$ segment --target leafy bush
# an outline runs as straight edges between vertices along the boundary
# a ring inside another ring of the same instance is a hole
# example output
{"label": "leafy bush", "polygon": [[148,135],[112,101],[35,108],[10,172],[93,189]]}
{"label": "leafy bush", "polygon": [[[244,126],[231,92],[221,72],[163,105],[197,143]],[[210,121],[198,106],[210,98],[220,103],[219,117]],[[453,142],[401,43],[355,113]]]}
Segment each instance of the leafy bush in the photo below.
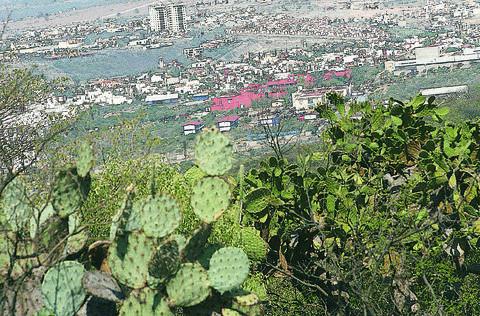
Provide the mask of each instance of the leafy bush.
{"label": "leafy bush", "polygon": [[82,214],[85,222],[88,226],[91,239],[95,240],[100,239],[105,239],[109,236],[110,223],[116,211],[120,208],[124,194],[128,186],[133,185],[136,189],[136,199],[144,198],[150,194],[152,189],[158,192],[169,194],[177,200],[184,212],[183,222],[180,228],[181,233],[191,233],[198,223],[194,216],[190,203],[190,196],[191,188],[180,173],[177,172],[174,167],[161,162],[160,157],[154,156],[123,161],[119,160],[113,160],[106,163],[100,172],[93,175],[91,192],[82,209]]}

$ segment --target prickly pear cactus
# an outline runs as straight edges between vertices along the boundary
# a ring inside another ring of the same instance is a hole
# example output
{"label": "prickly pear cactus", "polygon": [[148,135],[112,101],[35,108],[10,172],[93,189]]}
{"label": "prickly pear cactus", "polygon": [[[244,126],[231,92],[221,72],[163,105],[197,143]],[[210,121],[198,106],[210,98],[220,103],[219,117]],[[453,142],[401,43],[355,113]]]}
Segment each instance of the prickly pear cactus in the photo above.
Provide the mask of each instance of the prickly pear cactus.
{"label": "prickly pear cactus", "polygon": [[211,223],[218,219],[228,207],[231,195],[228,184],[222,179],[214,177],[202,178],[196,185],[195,185],[191,199],[191,204],[195,214],[204,222]]}
{"label": "prickly pear cactus", "polygon": [[224,308],[222,310],[222,314],[220,315],[225,316],[240,316],[242,315],[238,312],[232,309]]}
{"label": "prickly pear cactus", "polygon": [[258,298],[255,294],[251,293],[251,294],[236,296],[233,303],[232,308],[237,311],[239,311],[241,315],[254,316],[262,315],[263,314],[261,305]]}
{"label": "prickly pear cactus", "polygon": [[253,227],[245,227],[240,229],[238,236],[238,240],[235,245],[244,250],[250,260],[257,262],[265,260],[268,250],[268,246],[266,242],[261,238],[258,231]]}
{"label": "prickly pear cactus", "polygon": [[67,170],[59,172],[52,194],[52,204],[57,213],[62,217],[67,217],[80,209],[86,199],[90,189],[90,184],[91,180],[88,174],[87,177],[80,177],[76,168],[71,168]]}
{"label": "prickly pear cactus", "polygon": [[225,247],[215,252],[211,258],[208,272],[208,276],[211,282],[213,288],[214,288],[222,294],[228,291],[240,288],[242,284],[248,276],[250,265],[247,255],[241,249],[233,247]]}
{"label": "prickly pear cactus", "polygon": [[49,269],[44,278],[42,285],[42,293],[44,297],[44,302],[46,307],[54,312],[55,316],[71,316],[75,315],[82,305],[86,297],[86,293],[82,285],[82,281],[85,271],[83,265],[74,261],[65,261],[56,265]]}
{"label": "prickly pear cactus", "polygon": [[79,147],[76,164],[77,165],[78,175],[81,177],[85,177],[90,171],[94,164],[94,159],[93,150],[91,144],[84,142]]}
{"label": "prickly pear cactus", "polygon": [[184,173],[184,179],[186,180],[190,187],[192,187],[201,179],[207,176],[207,174],[201,169],[197,166],[193,166]]}
{"label": "prickly pear cactus", "polygon": [[55,211],[52,206],[53,205],[49,204],[42,210],[34,210],[33,215],[30,219],[30,236],[32,239],[36,238],[38,233],[40,233],[40,230],[42,226],[46,223],[48,219],[55,215]]}
{"label": "prickly pear cactus", "polygon": [[231,169],[233,161],[232,155],[233,153],[233,148],[229,138],[222,134],[217,129],[213,128],[211,129],[207,129],[198,136],[195,148],[195,156],[197,165],[207,174],[213,176],[223,175],[224,174]]}
{"label": "prickly pear cactus", "polygon": [[17,178],[7,185],[3,192],[2,207],[0,211],[4,213],[5,219],[5,223],[14,231],[19,231],[23,228],[30,218],[33,212],[33,209],[30,204],[28,200],[27,192],[25,187],[19,178]]}
{"label": "prickly pear cactus", "polygon": [[172,280],[167,285],[167,292],[170,299],[171,303],[178,306],[187,307],[196,305],[204,301],[211,293],[210,284],[207,273],[199,263],[187,263],[182,265],[180,269]]}
{"label": "prickly pear cactus", "polygon": [[109,249],[108,262],[113,275],[117,280],[126,285],[133,288],[141,288],[147,285],[148,274],[148,263],[154,252],[155,246],[154,240],[147,237],[142,233],[131,233],[117,237],[111,245]]}
{"label": "prickly pear cactus", "polygon": [[127,195],[124,200],[122,205],[118,211],[112,219],[112,223],[110,228],[110,232],[109,236],[111,241],[113,241],[117,235],[120,236],[124,234],[127,223],[133,208],[133,199],[134,195],[133,191],[134,191],[131,185],[127,190]]}
{"label": "prickly pear cactus", "polygon": [[150,275],[156,278],[161,280],[165,280],[170,277],[176,273],[180,266],[180,257],[179,248],[176,240],[168,240],[158,247],[149,263],[148,269]]}
{"label": "prickly pear cactus", "polygon": [[212,230],[212,226],[205,224],[195,231],[188,241],[183,251],[183,256],[188,260],[193,261],[197,259],[202,253],[204,246],[207,242]]}
{"label": "prickly pear cactus", "polygon": [[127,300],[123,303],[119,313],[120,316],[173,316],[173,314],[170,310],[166,301],[162,298],[158,297],[158,293],[153,290],[148,288],[145,288],[141,290],[136,290],[131,293]]}
{"label": "prickly pear cactus", "polygon": [[181,212],[177,202],[172,198],[166,195],[154,196],[156,197],[151,196],[142,200],[134,202],[132,212],[128,220],[126,227],[126,231],[135,231],[142,230],[146,236],[154,238],[161,238],[173,233],[180,224],[182,219]]}

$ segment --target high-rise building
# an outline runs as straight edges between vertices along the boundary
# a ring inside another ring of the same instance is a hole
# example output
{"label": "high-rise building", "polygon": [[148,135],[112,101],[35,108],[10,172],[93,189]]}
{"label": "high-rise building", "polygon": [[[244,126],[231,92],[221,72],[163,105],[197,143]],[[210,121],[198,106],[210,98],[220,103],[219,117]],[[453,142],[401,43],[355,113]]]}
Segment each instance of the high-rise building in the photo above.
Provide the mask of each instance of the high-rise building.
{"label": "high-rise building", "polygon": [[152,31],[158,32],[162,32],[166,31],[174,33],[180,33],[186,31],[186,8],[184,4],[161,4],[159,5],[154,5],[150,6],[149,10],[150,22],[150,27]]}

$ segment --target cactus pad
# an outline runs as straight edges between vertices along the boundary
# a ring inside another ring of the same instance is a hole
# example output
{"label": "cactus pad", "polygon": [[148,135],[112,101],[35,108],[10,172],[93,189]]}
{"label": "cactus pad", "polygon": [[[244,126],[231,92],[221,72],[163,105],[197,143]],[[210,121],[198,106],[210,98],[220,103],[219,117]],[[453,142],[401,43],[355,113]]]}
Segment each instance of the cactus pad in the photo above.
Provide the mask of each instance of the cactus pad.
{"label": "cactus pad", "polygon": [[180,224],[182,218],[180,208],[174,199],[166,195],[161,195],[155,197],[151,196],[139,201],[134,202],[132,212],[129,218],[126,228],[127,231],[131,231],[142,230],[148,237],[157,238],[162,238],[173,232]]}
{"label": "cactus pad", "polygon": [[254,294],[253,293],[246,295],[236,296],[233,301],[232,308],[238,311],[243,315],[254,316],[263,315],[262,306],[260,303],[259,298]]}
{"label": "cactus pad", "polygon": [[148,269],[150,275],[161,280],[167,279],[176,273],[180,265],[179,250],[178,243],[174,240],[169,240],[159,246],[149,263]]}
{"label": "cactus pad", "polygon": [[216,176],[225,174],[232,166],[233,159],[232,155],[233,151],[232,145],[228,137],[221,134],[217,129],[214,128],[210,129],[206,129],[198,136],[195,148],[195,153],[196,163],[203,171],[209,175]]}
{"label": "cactus pad", "polygon": [[223,308],[222,311],[221,315],[224,316],[240,316],[243,315],[238,312],[234,310],[226,308]]}
{"label": "cactus pad", "polygon": [[199,304],[205,300],[211,293],[207,272],[197,263],[187,263],[182,265],[182,266],[175,276],[167,285],[167,292],[172,303],[177,306],[187,307]]}
{"label": "cactus pad", "polygon": [[44,209],[40,211],[38,210],[34,210],[33,215],[30,219],[30,238],[35,239],[37,235],[37,233],[41,233],[41,229],[44,223],[45,224],[49,218],[55,215],[55,210],[54,210],[52,205],[48,204]]}
{"label": "cactus pad", "polygon": [[112,223],[110,229],[109,240],[113,241],[117,235],[119,236],[125,234],[125,227],[129,217],[132,211],[133,205],[133,199],[134,195],[133,191],[133,187],[130,187],[127,191],[127,195],[123,202],[121,207],[112,219]]}
{"label": "cactus pad", "polygon": [[187,260],[192,261],[196,260],[202,253],[205,245],[206,244],[211,233],[212,229],[211,225],[205,224],[195,231],[188,241],[186,245],[183,250],[182,254]]}
{"label": "cactus pad", "polygon": [[94,157],[92,148],[91,144],[85,142],[80,145],[78,152],[77,160],[76,162],[78,173],[81,177],[85,177],[90,171],[94,164]]}
{"label": "cactus pad", "polygon": [[1,211],[3,211],[6,218],[4,219],[6,224],[10,226],[12,230],[17,231],[21,230],[30,218],[31,214],[33,213],[33,209],[29,203],[28,198],[25,187],[21,181],[17,178],[8,184],[4,190],[2,196],[3,196],[2,207]]}
{"label": "cactus pad", "polygon": [[228,184],[220,178],[212,177],[202,179],[195,185],[191,199],[191,204],[195,213],[203,222],[210,223],[218,219],[227,208],[228,206],[231,195]]}
{"label": "cactus pad", "polygon": [[225,247],[214,253],[211,259],[208,274],[210,280],[213,288],[214,288],[222,294],[228,291],[239,288],[248,276],[250,263],[246,254],[241,249],[233,247]]}
{"label": "cactus pad", "polygon": [[79,210],[86,198],[90,189],[90,183],[91,181],[89,175],[85,178],[78,176],[76,167],[71,169],[59,172],[52,194],[52,204],[57,213],[62,217],[67,217]]}
{"label": "cactus pad", "polygon": [[253,227],[245,227],[240,230],[237,245],[240,248],[244,250],[250,260],[258,262],[263,260],[267,257],[268,248],[267,244],[260,236],[258,231]]}
{"label": "cactus pad", "polygon": [[82,279],[85,272],[83,265],[74,261],[64,261],[50,268],[45,275],[42,285],[42,293],[44,297],[44,302],[46,307],[54,312],[55,315],[60,316],[71,316],[75,315],[82,305],[86,297],[86,293],[82,285]]}
{"label": "cactus pad", "polygon": [[108,261],[113,276],[120,282],[132,288],[141,288],[147,284],[148,272],[148,263],[154,252],[154,241],[146,236],[142,233],[131,233],[120,236],[110,245]]}
{"label": "cactus pad", "polygon": [[133,291],[129,296],[127,300],[123,303],[119,313],[120,316],[173,316],[173,314],[170,310],[165,300],[160,298],[152,289],[146,288],[139,291]]}

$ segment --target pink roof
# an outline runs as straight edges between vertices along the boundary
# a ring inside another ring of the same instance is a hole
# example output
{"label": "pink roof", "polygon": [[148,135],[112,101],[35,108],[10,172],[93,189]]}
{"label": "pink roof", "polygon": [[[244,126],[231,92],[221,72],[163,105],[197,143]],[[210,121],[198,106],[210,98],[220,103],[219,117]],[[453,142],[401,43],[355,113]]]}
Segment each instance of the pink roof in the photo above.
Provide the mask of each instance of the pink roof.
{"label": "pink roof", "polygon": [[189,122],[182,125],[182,127],[191,125],[198,126],[203,125],[203,122],[199,121],[191,121],[193,122]]}
{"label": "pink roof", "polygon": [[323,75],[323,79],[329,81],[327,80],[332,80],[334,77],[350,79],[352,76],[352,70],[348,69],[347,69],[343,71],[331,71],[327,72]]}
{"label": "pink roof", "polygon": [[226,116],[222,118],[217,120],[217,122],[234,122],[238,120],[239,120],[240,117],[237,115],[233,115],[229,116]]}
{"label": "pink roof", "polygon": [[238,95],[213,98],[212,100],[213,104],[211,107],[211,111],[220,111],[231,110],[237,108],[248,108],[252,106],[253,101],[261,99],[267,96],[274,99],[283,97],[287,94],[285,87],[297,84],[299,79],[300,78],[304,78],[305,84],[310,86],[315,80],[315,78],[309,74],[304,75],[290,75],[288,79],[285,79],[270,81],[264,84],[249,84],[246,88],[242,89]]}

